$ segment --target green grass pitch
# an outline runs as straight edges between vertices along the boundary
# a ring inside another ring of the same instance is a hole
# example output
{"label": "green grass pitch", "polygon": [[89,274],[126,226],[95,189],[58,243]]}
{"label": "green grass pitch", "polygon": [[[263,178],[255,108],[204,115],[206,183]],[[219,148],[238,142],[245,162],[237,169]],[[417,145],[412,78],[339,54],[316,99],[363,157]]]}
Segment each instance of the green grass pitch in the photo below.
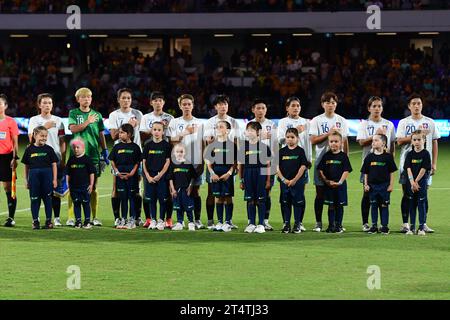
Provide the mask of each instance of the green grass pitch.
{"label": "green grass pitch", "polygon": [[[398,232],[401,224],[399,205],[401,191],[397,183],[391,199],[390,222],[391,234],[387,236],[366,234],[361,231],[360,202],[362,188],[359,182],[360,148],[355,144],[351,144],[351,160],[354,170],[349,179],[349,206],[345,208],[344,223],[347,230],[343,235],[311,232],[314,222],[313,202],[314,196],[313,184],[309,184],[306,191],[307,207],[304,222],[308,232],[297,234],[280,234],[282,224],[278,200],[279,186],[275,185],[272,194],[271,222],[277,231],[261,234],[243,234],[247,219],[242,193],[239,189],[235,198],[234,221],[240,228],[226,234],[204,230],[193,232],[150,231],[145,229],[119,230],[112,229],[113,219],[110,204],[111,176],[106,172],[99,181],[100,217],[105,226],[91,230],[77,230],[67,227],[51,230],[32,231],[28,195],[24,187],[22,165],[18,170],[18,204],[15,228],[0,227],[0,299],[312,299],[450,299],[450,249],[449,206],[450,149],[447,142],[441,142],[437,174],[433,179],[433,185],[429,192],[430,209],[428,223],[437,232],[424,237],[403,235]],[[66,285],[68,277],[67,268],[72,265],[80,266],[81,275],[81,290],[69,290]],[[381,289],[368,290],[368,267],[375,265],[380,268]],[[6,199],[3,191],[0,197],[0,217],[2,224],[7,215]],[[61,218],[66,221],[67,205],[63,204]],[[204,205],[206,187],[202,187],[202,201]],[[206,213],[203,207],[202,220],[206,223]],[[324,209],[324,222],[328,218]]]}

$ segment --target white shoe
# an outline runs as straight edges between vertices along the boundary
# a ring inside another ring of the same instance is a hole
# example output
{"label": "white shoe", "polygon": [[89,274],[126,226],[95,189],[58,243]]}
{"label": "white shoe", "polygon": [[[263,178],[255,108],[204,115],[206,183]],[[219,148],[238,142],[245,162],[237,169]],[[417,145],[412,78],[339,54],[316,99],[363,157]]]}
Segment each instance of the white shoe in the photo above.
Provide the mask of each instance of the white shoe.
{"label": "white shoe", "polygon": [[316,223],[315,228],[314,226],[313,231],[317,232],[321,232],[322,230],[322,223]]}
{"label": "white shoe", "polygon": [[143,226],[144,225],[144,221],[139,217],[136,222],[137,226]]}
{"label": "white shoe", "polygon": [[68,219],[66,223],[66,226],[69,226],[74,227],[75,225],[75,221],[72,219]]}
{"label": "white shoe", "polygon": [[269,224],[268,220],[265,220],[264,223],[264,227],[266,231],[272,231],[274,230],[272,226]]}
{"label": "white shoe", "polygon": [[424,229],[425,233],[434,233],[434,230],[431,228],[426,225],[428,224],[424,224],[423,227],[423,231]]}
{"label": "white shoe", "polygon": [[306,230],[306,228],[304,227],[302,223],[300,223],[300,228],[301,232],[305,232]]}
{"label": "white shoe", "polygon": [[410,230],[405,233],[407,235],[414,235],[414,232]]}
{"label": "white shoe", "polygon": [[215,228],[214,221],[215,220],[208,220],[207,225],[207,229],[209,230],[213,230]]}
{"label": "white shoe", "polygon": [[227,223],[225,223],[224,225],[223,223],[221,230],[224,232],[230,232],[232,229],[231,225]]}
{"label": "white shoe", "polygon": [[117,222],[116,229],[125,229],[126,227],[125,219],[116,219],[120,221]]}
{"label": "white shoe", "polygon": [[127,226],[126,224],[127,229],[132,229],[136,228],[136,221],[132,218],[131,217],[128,221]]}
{"label": "white shoe", "polygon": [[184,230],[183,229],[183,224],[179,222],[178,221],[174,227],[173,226],[171,230],[178,231]]}
{"label": "white shoe", "polygon": [[410,227],[409,223],[403,223],[400,231],[402,233],[408,233],[406,232],[410,231]]}
{"label": "white shoe", "polygon": [[417,233],[417,235],[421,236],[425,236],[426,234],[425,230],[418,230]]}
{"label": "white shoe", "polygon": [[159,219],[157,224],[156,225],[156,229],[160,231],[163,231],[164,229],[164,221],[160,219]]}
{"label": "white shoe", "polygon": [[365,224],[362,226],[362,230],[363,232],[367,232],[371,229],[369,225],[370,224],[365,223],[367,224]]}
{"label": "white shoe", "polygon": [[116,227],[120,224],[121,219],[120,218],[116,218],[114,224],[115,228]]}
{"label": "white shoe", "polygon": [[96,218],[94,219],[93,220],[93,225],[96,226],[102,226],[102,225],[101,221]]}
{"label": "white shoe", "polygon": [[61,227],[62,225],[60,221],[60,218],[55,218],[54,221],[54,226],[57,227]]}
{"label": "white shoe", "polygon": [[265,233],[266,231],[266,226],[262,225],[258,225],[254,231],[256,233]]}
{"label": "white shoe", "polygon": [[219,222],[219,223],[216,224],[214,229],[212,230],[215,231],[224,231],[222,230],[223,224]]}
{"label": "white shoe", "polygon": [[148,228],[149,230],[153,230],[156,229],[157,225],[156,221],[154,220],[152,220]]}
{"label": "white shoe", "polygon": [[196,220],[195,222],[194,220],[194,224],[197,229],[205,229],[205,227],[200,220]]}
{"label": "white shoe", "polygon": [[245,228],[244,232],[247,233],[253,233],[257,227],[255,225],[251,224],[250,224]]}
{"label": "white shoe", "polygon": [[192,222],[189,222],[188,225],[188,230],[191,231],[195,231],[196,229],[196,224]]}

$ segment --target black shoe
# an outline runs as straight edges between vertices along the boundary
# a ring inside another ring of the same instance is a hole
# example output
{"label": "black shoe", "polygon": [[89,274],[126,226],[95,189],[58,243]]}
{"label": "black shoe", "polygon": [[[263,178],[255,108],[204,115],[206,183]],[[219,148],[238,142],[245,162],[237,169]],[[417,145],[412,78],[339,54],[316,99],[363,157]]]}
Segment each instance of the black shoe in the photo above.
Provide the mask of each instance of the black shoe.
{"label": "black shoe", "polygon": [[300,224],[294,224],[294,229],[293,227],[292,233],[296,233],[297,234],[302,232],[300,228]]}
{"label": "black shoe", "polygon": [[327,233],[335,233],[336,231],[336,230],[335,226],[331,225],[330,224],[326,230]]}
{"label": "black shoe", "polygon": [[82,228],[83,225],[82,224],[81,220],[77,220],[75,223],[75,226],[73,227],[80,229],[78,228]]}
{"label": "black shoe", "polygon": [[344,231],[342,226],[336,226],[335,229],[335,233],[343,233]]}
{"label": "black shoe", "polygon": [[44,226],[43,225],[42,229],[53,229],[54,226],[53,225],[51,221],[52,220],[46,220],[46,222]]}
{"label": "black shoe", "polygon": [[15,222],[12,218],[8,217],[4,225],[6,227],[13,227],[15,226]]}
{"label": "black shoe", "polygon": [[369,230],[367,233],[369,234],[373,234],[378,233],[378,229],[376,225],[373,225]]}
{"label": "black shoe", "polygon": [[34,220],[36,221],[33,221],[32,228],[34,230],[39,230],[40,228],[40,222],[38,220]]}
{"label": "black shoe", "polygon": [[380,232],[385,235],[389,234],[389,228],[385,226],[383,226],[380,228]]}
{"label": "black shoe", "polygon": [[282,233],[289,233],[291,232],[291,228],[289,224],[285,224],[282,230]]}

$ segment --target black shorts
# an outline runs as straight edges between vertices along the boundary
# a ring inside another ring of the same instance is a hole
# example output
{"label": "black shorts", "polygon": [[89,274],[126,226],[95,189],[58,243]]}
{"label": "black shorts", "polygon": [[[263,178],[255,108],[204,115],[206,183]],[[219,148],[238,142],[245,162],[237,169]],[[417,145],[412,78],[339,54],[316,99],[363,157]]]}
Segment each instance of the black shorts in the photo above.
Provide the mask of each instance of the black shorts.
{"label": "black shorts", "polygon": [[13,154],[12,152],[8,154],[0,154],[0,181],[7,182],[13,181],[12,180],[12,175],[11,162],[13,158]]}

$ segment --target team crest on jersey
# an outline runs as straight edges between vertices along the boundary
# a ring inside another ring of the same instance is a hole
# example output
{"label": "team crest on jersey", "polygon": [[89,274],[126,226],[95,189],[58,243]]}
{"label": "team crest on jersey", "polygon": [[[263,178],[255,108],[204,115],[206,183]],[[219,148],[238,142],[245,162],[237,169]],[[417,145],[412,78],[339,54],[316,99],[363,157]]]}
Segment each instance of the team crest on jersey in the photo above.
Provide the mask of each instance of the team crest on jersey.
{"label": "team crest on jersey", "polygon": [[266,125],[266,131],[270,132],[272,128],[270,128],[272,127],[268,125],[267,127]]}
{"label": "team crest on jersey", "polygon": [[178,126],[178,130],[182,132],[184,128],[184,125],[182,124]]}
{"label": "team crest on jersey", "polygon": [[388,126],[386,125],[382,125],[383,129],[387,130],[388,128]]}
{"label": "team crest on jersey", "polygon": [[294,125],[291,124],[287,125],[288,130],[289,129],[294,127],[292,126]]}
{"label": "team crest on jersey", "polygon": [[340,122],[336,122],[336,126],[337,128],[341,128],[341,123]]}
{"label": "team crest on jersey", "polygon": [[429,126],[428,123],[423,123],[422,126],[423,129],[426,130],[430,127]]}

